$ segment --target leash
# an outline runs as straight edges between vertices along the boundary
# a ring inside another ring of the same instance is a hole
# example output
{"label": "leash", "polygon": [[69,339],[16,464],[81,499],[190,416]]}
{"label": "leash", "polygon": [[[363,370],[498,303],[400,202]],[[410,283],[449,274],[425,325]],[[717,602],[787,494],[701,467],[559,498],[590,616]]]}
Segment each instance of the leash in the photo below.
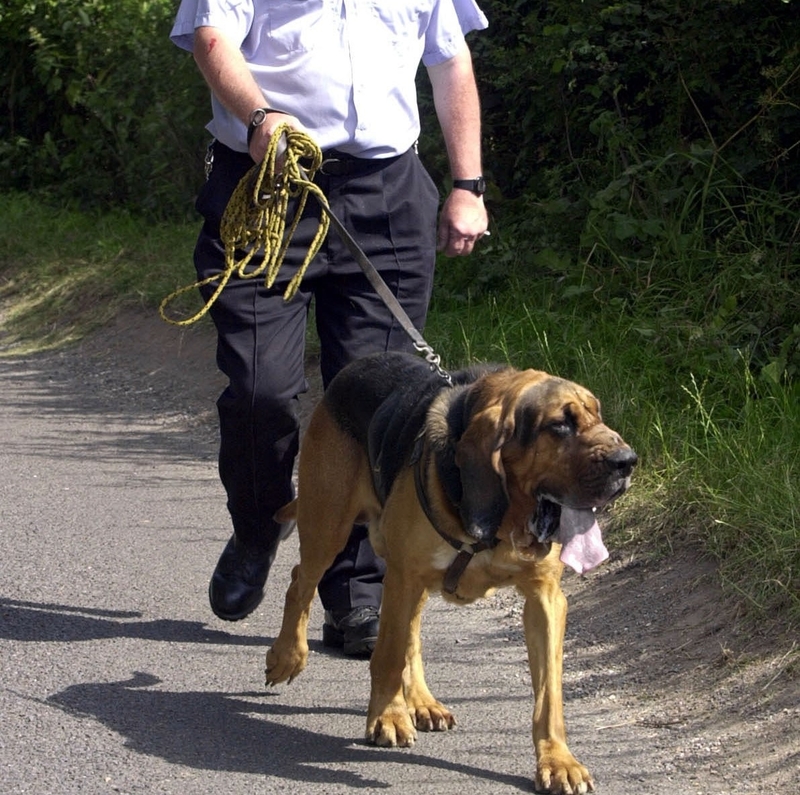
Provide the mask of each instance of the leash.
{"label": "leash", "polygon": [[[163,299],[159,307],[161,318],[172,325],[186,326],[196,322],[207,313],[234,274],[242,279],[252,279],[264,275],[267,289],[272,286],[310,194],[314,195],[323,206],[327,201],[321,190],[312,180],[322,161],[321,151],[309,136],[284,124],[272,136],[262,163],[251,168],[238,183],[228,202],[220,224],[220,234],[225,250],[225,266],[222,272],[178,289]],[[177,319],[168,316],[167,308],[178,296],[216,282],[216,288],[199,311],[187,318]],[[319,250],[328,231],[328,218],[324,215],[303,262],[285,290],[284,298],[287,302],[295,295],[308,266]],[[289,199],[298,198],[298,209],[291,227],[286,232],[286,221]],[[264,253],[261,264],[248,270],[248,266],[261,249]],[[301,168],[299,162],[302,157],[311,161],[308,173]],[[277,162],[282,155],[284,159],[283,175],[277,170]],[[236,260],[237,250],[246,252],[240,260]],[[283,145],[283,135],[287,137],[287,144]]]}
{"label": "leash", "polygon": [[411,339],[415,349],[423,354],[432,371],[436,373],[452,386],[452,376],[442,367],[440,357],[426,341],[416,328],[399,302],[371,262],[352,236],[342,223],[333,213],[326,200],[321,205],[323,212],[342,239],[348,249],[361,268],[370,283],[398,322]]}
{"label": "leash", "polygon": [[[206,314],[233,275],[249,280],[264,275],[267,289],[273,285],[310,194],[316,198],[322,210],[320,224],[303,261],[284,292],[284,300],[289,301],[293,298],[311,261],[318,252],[331,226],[335,229],[378,295],[412,341],[415,350],[423,354],[431,369],[452,386],[452,378],[441,364],[441,358],[425,340],[358,243],[331,210],[326,196],[312,179],[323,163],[321,150],[308,135],[282,123],[271,136],[264,160],[246,173],[233,192],[222,218],[220,235],[225,247],[225,268],[222,273],[176,290],[164,299],[159,306],[160,317],[170,324],[184,326],[194,323]],[[217,286],[202,308],[188,319],[168,318],[167,307],[176,297],[217,281]],[[298,198],[298,207],[288,233],[285,228],[288,205],[291,198]],[[263,263],[247,271],[254,256],[263,248]],[[235,258],[236,250],[247,252],[238,263]],[[284,158],[283,168],[279,171],[276,165],[280,157]],[[300,159],[310,163],[305,167],[300,164]]]}

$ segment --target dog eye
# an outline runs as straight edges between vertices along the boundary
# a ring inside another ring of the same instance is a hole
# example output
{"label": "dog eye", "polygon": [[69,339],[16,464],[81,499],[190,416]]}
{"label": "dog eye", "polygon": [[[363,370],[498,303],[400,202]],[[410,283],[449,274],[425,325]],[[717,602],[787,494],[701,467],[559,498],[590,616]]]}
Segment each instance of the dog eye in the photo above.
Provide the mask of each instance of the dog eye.
{"label": "dog eye", "polygon": [[553,432],[556,436],[563,437],[569,436],[573,433],[574,427],[573,423],[568,419],[564,419],[562,420],[558,420],[551,422],[548,426],[549,430]]}

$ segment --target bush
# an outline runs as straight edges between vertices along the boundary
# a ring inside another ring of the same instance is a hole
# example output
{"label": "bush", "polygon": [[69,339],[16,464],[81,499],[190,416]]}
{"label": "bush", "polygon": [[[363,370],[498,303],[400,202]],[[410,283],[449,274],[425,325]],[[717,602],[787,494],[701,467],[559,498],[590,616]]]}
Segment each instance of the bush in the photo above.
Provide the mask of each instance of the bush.
{"label": "bush", "polygon": [[[490,19],[490,29],[470,36],[484,109],[485,166],[492,183],[488,196],[495,236],[472,265],[471,294],[496,292],[512,272],[521,285],[551,277],[561,295],[591,294],[599,311],[611,304],[636,311],[642,339],[655,346],[677,337],[685,352],[675,367],[711,372],[720,358],[745,355],[755,372],[774,379],[795,378],[800,370],[798,273],[800,269],[800,227],[796,187],[800,182],[800,22],[796,0],[721,0],[715,3],[631,2],[610,3],[606,0],[480,0]],[[36,190],[89,209],[121,207],[153,219],[191,216],[206,139],[209,94],[191,58],[167,40],[176,4],[167,0],[7,0],[0,11],[0,38],[9,66],[0,76],[0,97],[10,113],[0,118],[0,189]],[[445,185],[449,175],[426,81],[420,80],[424,131],[419,149],[440,184]]]}
{"label": "bush", "polygon": [[795,378],[800,372],[800,281],[800,206],[795,188],[800,182],[800,23],[795,2],[776,0],[728,0],[706,4],[676,4],[662,0],[647,3],[564,0],[546,3],[483,0],[492,26],[471,40],[483,100],[486,169],[494,182],[489,204],[504,234],[489,245],[471,284],[472,293],[496,291],[501,277],[513,271],[522,285],[552,279],[559,295],[591,294],[596,312],[618,305],[635,311],[643,343],[681,351],[678,370],[712,374],[721,357],[731,361],[743,354],[755,372],[772,379]]}
{"label": "bush", "polygon": [[121,207],[155,217],[181,216],[191,211],[194,193],[202,177],[203,127],[209,112],[208,93],[191,58],[167,40],[176,5],[170,0],[6,0],[0,10],[0,39],[8,67],[0,73],[0,96],[9,113],[0,117],[0,189],[44,190],[57,200],[90,208]]}

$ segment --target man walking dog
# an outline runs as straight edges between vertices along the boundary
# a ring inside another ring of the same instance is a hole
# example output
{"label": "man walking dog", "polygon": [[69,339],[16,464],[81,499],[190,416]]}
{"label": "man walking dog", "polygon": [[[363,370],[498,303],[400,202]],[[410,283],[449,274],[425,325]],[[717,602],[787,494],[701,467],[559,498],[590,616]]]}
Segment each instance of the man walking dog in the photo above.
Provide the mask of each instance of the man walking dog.
{"label": "man walking dog", "polygon": [[[182,0],[170,38],[180,47],[192,52],[212,94],[210,173],[196,203],[204,221],[193,256],[200,281],[222,273],[226,263],[219,225],[230,196],[245,173],[264,158],[272,133],[282,124],[309,134],[323,152],[323,163],[315,178],[336,216],[342,220],[416,326],[423,328],[430,296],[437,248],[450,256],[468,255],[487,228],[481,160],[479,102],[465,33],[487,27],[487,20],[473,0],[295,0]],[[232,278],[210,309],[218,334],[217,362],[230,381],[218,400],[220,431],[219,469],[234,530],[213,572],[208,592],[213,612],[222,620],[241,620],[257,607],[284,528],[272,516],[292,498],[291,474],[298,447],[297,399],[305,389],[304,348],[307,316],[313,299],[324,386],[350,361],[378,351],[409,349],[410,341],[335,233],[329,235],[307,270],[297,295],[288,303],[282,296],[289,280],[305,257],[318,226],[320,209],[308,202],[275,283],[268,289],[262,279]],[[384,565],[372,550],[364,527],[356,526],[346,546],[318,584],[325,613],[322,641],[353,655],[369,655],[377,637]],[[420,124],[414,78],[421,61],[430,77],[438,120],[445,140],[454,187],[442,206],[437,229],[438,191],[415,153]]]}

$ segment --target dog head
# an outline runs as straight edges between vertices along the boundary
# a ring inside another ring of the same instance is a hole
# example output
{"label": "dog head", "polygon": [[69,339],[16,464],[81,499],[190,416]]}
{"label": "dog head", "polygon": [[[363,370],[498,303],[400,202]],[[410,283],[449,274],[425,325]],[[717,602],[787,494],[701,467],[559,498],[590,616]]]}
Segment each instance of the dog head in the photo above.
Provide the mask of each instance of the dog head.
{"label": "dog head", "polygon": [[506,369],[485,373],[467,387],[452,404],[448,419],[462,491],[459,508],[466,533],[484,542],[493,538],[508,514],[529,524],[528,530],[540,542],[559,540],[564,508],[571,517],[594,510],[611,502],[627,490],[638,456],[602,419],[599,402],[585,387],[540,371]]}

